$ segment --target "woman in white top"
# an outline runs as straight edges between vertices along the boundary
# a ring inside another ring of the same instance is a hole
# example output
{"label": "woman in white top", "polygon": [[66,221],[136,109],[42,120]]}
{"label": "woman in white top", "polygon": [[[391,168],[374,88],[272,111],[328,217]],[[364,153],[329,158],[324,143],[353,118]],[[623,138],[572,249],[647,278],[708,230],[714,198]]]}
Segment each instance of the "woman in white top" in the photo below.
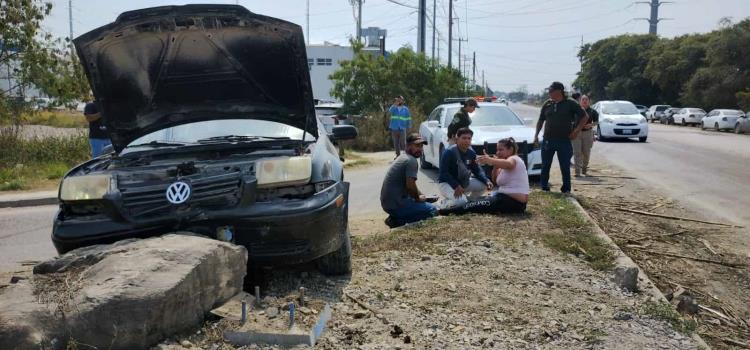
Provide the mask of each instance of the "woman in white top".
{"label": "woman in white top", "polygon": [[482,165],[493,165],[492,179],[497,186],[495,192],[491,195],[455,208],[440,210],[441,215],[472,213],[521,213],[525,212],[530,190],[528,179],[528,175],[524,161],[517,155],[518,146],[513,138],[498,140],[495,158],[485,154],[477,157],[477,162]]}

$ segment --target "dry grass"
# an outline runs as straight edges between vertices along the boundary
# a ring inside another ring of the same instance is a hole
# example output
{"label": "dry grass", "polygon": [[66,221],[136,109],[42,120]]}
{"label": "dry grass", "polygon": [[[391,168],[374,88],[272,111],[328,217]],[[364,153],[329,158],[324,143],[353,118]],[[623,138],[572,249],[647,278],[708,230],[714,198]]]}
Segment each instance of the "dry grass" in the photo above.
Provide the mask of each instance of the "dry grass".
{"label": "dry grass", "polygon": [[22,115],[22,120],[24,124],[31,125],[43,125],[64,128],[84,128],[88,126],[88,123],[81,112],[73,111],[35,111]]}

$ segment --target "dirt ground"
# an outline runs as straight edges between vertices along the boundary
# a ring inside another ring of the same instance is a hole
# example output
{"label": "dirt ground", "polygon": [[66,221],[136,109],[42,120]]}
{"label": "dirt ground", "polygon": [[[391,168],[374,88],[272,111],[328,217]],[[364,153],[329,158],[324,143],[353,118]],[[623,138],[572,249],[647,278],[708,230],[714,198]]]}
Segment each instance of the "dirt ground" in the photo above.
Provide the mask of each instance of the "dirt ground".
{"label": "dirt ground", "polygon": [[[656,303],[644,294],[623,292],[611,281],[612,270],[594,270],[583,254],[567,254],[551,248],[548,241],[577,233],[556,221],[554,215],[571,213],[561,197],[535,192],[527,214],[519,216],[470,216],[441,218],[402,229],[381,231],[367,237],[354,237],[353,275],[339,278],[326,278],[310,267],[271,271],[261,288],[271,304],[292,298],[300,287],[305,287],[310,300],[320,307],[321,301],[333,307],[333,317],[316,349],[412,349],[435,348],[455,349],[476,348],[523,349],[696,349],[698,344],[688,335],[689,327],[672,312],[670,306]],[[190,347],[209,349],[234,349],[220,340],[220,330],[238,326],[225,320],[218,323],[211,321],[197,334],[164,342],[158,349],[179,349]],[[262,348],[254,345],[242,349]],[[289,317],[282,311],[281,318]]]}
{"label": "dirt ground", "polygon": [[575,195],[607,234],[638,264],[644,269],[665,295],[682,290],[696,300],[700,306],[698,315],[693,316],[698,324],[697,331],[710,346],[717,349],[750,348],[750,247],[750,229],[650,216],[623,210],[634,210],[698,220],[716,221],[681,206],[678,199],[661,197],[658,189],[650,188],[638,179],[621,177],[622,170],[604,166],[592,170],[593,178],[576,179],[573,186]]}

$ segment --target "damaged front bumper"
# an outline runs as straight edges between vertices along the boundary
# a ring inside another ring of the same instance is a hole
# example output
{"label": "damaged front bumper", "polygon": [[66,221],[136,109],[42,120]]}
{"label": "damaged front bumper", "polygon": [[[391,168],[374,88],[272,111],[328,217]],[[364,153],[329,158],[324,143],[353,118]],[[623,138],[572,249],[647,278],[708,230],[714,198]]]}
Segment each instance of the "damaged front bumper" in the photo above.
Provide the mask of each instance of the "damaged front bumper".
{"label": "damaged front bumper", "polygon": [[[230,241],[247,247],[250,262],[260,265],[276,265],[297,264],[311,261],[338,249],[343,242],[342,238],[348,227],[348,201],[349,183],[337,182],[331,186],[303,199],[285,199],[279,198],[268,201],[243,201],[231,208],[217,208],[209,210],[185,209],[176,209],[168,215],[145,219],[134,219],[123,214],[120,201],[116,198],[102,201],[109,215],[94,215],[78,217],[65,216],[63,209],[58,212],[53,225],[52,241],[59,254],[81,247],[99,244],[109,244],[123,239],[152,237],[172,232],[187,231]],[[226,235],[228,229],[231,235]]]}

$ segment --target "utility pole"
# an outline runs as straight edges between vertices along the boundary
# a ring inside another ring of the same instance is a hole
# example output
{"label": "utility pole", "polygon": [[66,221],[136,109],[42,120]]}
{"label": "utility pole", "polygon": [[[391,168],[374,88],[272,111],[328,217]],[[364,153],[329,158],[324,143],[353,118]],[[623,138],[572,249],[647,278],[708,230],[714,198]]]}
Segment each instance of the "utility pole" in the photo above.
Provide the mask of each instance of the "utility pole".
{"label": "utility pole", "polygon": [[448,69],[452,68],[452,37],[453,15],[453,0],[448,0],[449,4],[449,11],[448,15],[449,19],[448,38]]}
{"label": "utility pole", "polygon": [[361,42],[361,34],[362,14],[362,4],[363,0],[357,0],[358,4],[358,8],[357,25],[356,32],[357,42]]}
{"label": "utility pole", "polygon": [[472,84],[471,88],[473,89],[476,85],[476,53],[474,50],[473,54],[472,65]]}
{"label": "utility pole", "polygon": [[638,20],[645,20],[649,22],[649,34],[653,35],[657,35],[658,23],[663,20],[668,20],[671,18],[660,18],[658,13],[660,5],[674,3],[671,1],[649,0],[651,1],[638,1],[634,3],[639,4],[646,4],[650,6],[650,18],[635,18]]}
{"label": "utility pole", "polygon": [[310,4],[309,0],[307,0],[306,3],[306,33],[307,45],[311,44],[310,43],[310,25],[309,21],[310,17]]}
{"label": "utility pole", "polygon": [[482,70],[482,80],[483,92],[484,90],[483,95],[486,96],[487,94],[487,89],[485,79],[484,70]]}
{"label": "utility pole", "polygon": [[462,54],[462,47],[461,42],[465,42],[469,41],[467,39],[463,39],[459,37],[457,40],[459,44],[458,49],[458,59],[459,59],[458,63],[458,67],[459,71],[463,73],[462,62],[461,64]]}
{"label": "utility pole", "polygon": [[426,50],[425,45],[426,47],[426,0],[419,0],[419,7],[418,34],[417,49],[418,53],[424,54]]}
{"label": "utility pole", "polygon": [[72,0],[68,0],[69,20],[69,30],[70,50],[71,56],[75,55],[74,54],[73,35],[73,29]]}
{"label": "utility pole", "polygon": [[435,57],[435,53],[436,35],[436,1],[438,0],[433,0],[433,4],[432,29],[432,43],[431,47],[432,51],[432,55],[431,56],[434,61]]}

